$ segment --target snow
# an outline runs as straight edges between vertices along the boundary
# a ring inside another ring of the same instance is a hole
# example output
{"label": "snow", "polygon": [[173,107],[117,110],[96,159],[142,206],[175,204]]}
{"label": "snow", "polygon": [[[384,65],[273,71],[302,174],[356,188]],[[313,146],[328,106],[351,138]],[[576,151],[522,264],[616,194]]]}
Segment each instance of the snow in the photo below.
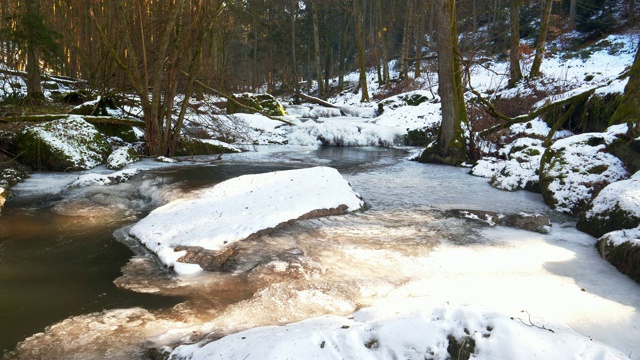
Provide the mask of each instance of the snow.
{"label": "snow", "polygon": [[228,180],[201,192],[194,198],[173,201],[153,211],[130,229],[130,234],[139,240],[148,248],[155,253],[164,264],[171,267],[180,275],[202,271],[199,265],[182,263],[178,261],[187,251],[173,251],[178,246],[198,246],[208,250],[219,250],[230,244],[244,239],[261,230],[271,228],[290,220],[298,218],[315,210],[338,208],[341,205],[346,205],[349,212],[363,207],[363,201],[351,188],[348,183],[335,169],[324,167],[317,167],[309,169],[284,171],[256,175],[247,175]]}
{"label": "snow", "polygon": [[112,174],[106,174],[90,173],[78,176],[78,179],[70,184],[69,186],[74,187],[101,186],[118,184],[124,182],[128,180],[140,172],[138,169],[128,169],[110,173]]}
{"label": "snow", "polygon": [[451,358],[448,337],[452,336],[460,344],[475,344],[473,359],[539,359],[552,357],[558,359],[628,359],[626,355],[617,350],[584,337],[567,327],[560,325],[549,328],[534,322],[525,314],[518,318],[509,317],[494,312],[449,306],[440,307],[421,304],[413,309],[397,305],[363,309],[348,317],[328,316],[311,319],[283,326],[261,327],[233,334],[205,345],[199,344],[178,346],[170,355],[178,358],[199,359],[244,359],[249,360],[308,359],[424,359],[445,360]]}

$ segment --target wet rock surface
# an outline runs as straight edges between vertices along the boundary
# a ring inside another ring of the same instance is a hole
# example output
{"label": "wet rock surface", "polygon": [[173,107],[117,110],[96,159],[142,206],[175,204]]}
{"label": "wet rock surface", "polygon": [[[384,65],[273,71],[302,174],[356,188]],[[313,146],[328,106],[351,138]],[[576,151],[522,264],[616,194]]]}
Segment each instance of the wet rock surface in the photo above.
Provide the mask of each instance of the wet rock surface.
{"label": "wet rock surface", "polygon": [[551,223],[548,216],[540,214],[527,214],[525,213],[511,214],[506,215],[495,212],[479,210],[466,210],[454,209],[446,212],[445,214],[458,218],[471,220],[484,223],[490,226],[494,226],[498,225],[535,232],[543,234],[549,234],[550,232]]}

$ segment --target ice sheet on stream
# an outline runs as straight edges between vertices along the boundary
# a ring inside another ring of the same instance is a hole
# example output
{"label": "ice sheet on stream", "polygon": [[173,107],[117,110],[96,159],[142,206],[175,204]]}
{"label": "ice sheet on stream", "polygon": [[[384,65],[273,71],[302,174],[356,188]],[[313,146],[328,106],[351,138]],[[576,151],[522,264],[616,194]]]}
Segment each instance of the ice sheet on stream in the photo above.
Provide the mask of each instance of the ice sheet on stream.
{"label": "ice sheet on stream", "polygon": [[[485,228],[462,220],[443,217],[440,209],[473,208],[504,212],[545,212],[546,208],[538,195],[523,192],[507,193],[490,188],[484,180],[467,175],[465,169],[402,162],[365,172],[347,172],[345,176],[355,190],[365,198],[371,209],[361,213],[303,221],[243,245],[235,272],[208,274],[178,279],[154,271],[152,258],[137,257],[126,267],[118,284],[126,288],[151,290],[160,293],[188,295],[189,300],[172,309],[142,317],[140,325],[145,331],[136,336],[136,327],[127,327],[124,319],[117,336],[101,327],[83,325],[87,342],[81,346],[65,336],[70,331],[78,331],[73,319],[23,343],[24,354],[62,342],[81,358],[101,347],[137,351],[146,338],[156,347],[219,337],[225,334],[260,326],[285,324],[327,314],[343,315],[346,322],[350,314],[363,307],[375,306],[374,312],[392,313],[410,303],[422,303],[416,314],[432,311],[445,305],[455,311],[496,314],[528,320],[528,312],[535,323],[560,331],[561,335],[538,329],[534,338],[537,343],[568,342],[566,325],[586,336],[570,339],[593,339],[615,347],[626,354],[639,354],[640,291],[636,285],[601,259],[593,247],[595,240],[567,225],[555,223],[549,236],[504,228]],[[87,324],[100,321],[109,314],[93,314],[79,318]],[[615,354],[609,350],[589,346],[584,357],[599,354]]]}

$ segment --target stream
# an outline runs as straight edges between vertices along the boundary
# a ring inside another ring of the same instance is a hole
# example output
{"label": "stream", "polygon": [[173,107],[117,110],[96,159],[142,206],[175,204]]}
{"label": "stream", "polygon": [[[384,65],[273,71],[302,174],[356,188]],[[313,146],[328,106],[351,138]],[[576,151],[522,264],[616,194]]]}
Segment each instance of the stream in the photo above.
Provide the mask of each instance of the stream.
{"label": "stream", "polygon": [[[159,164],[147,159],[135,165],[141,171],[129,181],[111,186],[68,187],[79,174],[36,174],[15,188],[0,217],[0,344],[5,358],[46,359],[133,359],[150,357],[149,349],[214,338],[256,326],[282,324],[328,314],[347,315],[360,308],[377,304],[383,298],[423,298],[433,302],[469,303],[470,293],[473,305],[499,307],[501,311],[516,313],[524,308],[555,321],[559,321],[622,350],[640,352],[637,308],[640,304],[640,289],[601,260],[592,245],[595,240],[573,229],[572,220],[549,211],[539,194],[524,192],[501,192],[490,187],[485,179],[468,176],[468,169],[408,162],[409,149],[353,148],[323,148],[267,146],[248,153],[225,155],[222,162],[210,162],[205,156],[177,164]],[[321,165],[337,168],[366,202],[366,210],[345,215],[304,220],[253,240],[239,243],[238,255],[229,271],[178,277],[165,272],[153,257],[127,236],[127,228],[162,204],[236,176]],[[445,209],[491,210],[505,214],[522,212],[547,214],[555,224],[552,236],[501,228],[447,216]],[[627,330],[628,338],[613,337],[607,329],[612,317],[621,317],[614,325]],[[521,286],[518,291],[496,290],[501,286]],[[602,273],[614,280],[599,284]],[[594,306],[607,317],[592,314]]]}

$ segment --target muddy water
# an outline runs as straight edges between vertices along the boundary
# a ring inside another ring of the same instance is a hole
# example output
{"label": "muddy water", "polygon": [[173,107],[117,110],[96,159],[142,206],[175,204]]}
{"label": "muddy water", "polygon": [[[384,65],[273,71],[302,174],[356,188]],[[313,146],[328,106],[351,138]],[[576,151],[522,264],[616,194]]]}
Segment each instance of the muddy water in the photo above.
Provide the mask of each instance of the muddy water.
{"label": "muddy water", "polygon": [[[97,319],[131,318],[161,319],[176,327],[184,326],[183,319],[188,318],[190,322],[203,322],[211,319],[210,315],[251,297],[268,282],[281,281],[290,276],[299,277],[307,259],[301,246],[281,242],[265,251],[254,251],[265,248],[264,244],[248,244],[233,273],[215,275],[198,279],[176,279],[163,271],[152,258],[117,233],[121,229],[141,218],[154,207],[197,188],[211,185],[242,174],[257,173],[316,165],[329,165],[348,171],[392,162],[405,155],[404,151],[377,149],[328,149],[315,150],[291,157],[279,163],[278,155],[268,163],[240,163],[174,167],[145,171],[126,184],[80,188],[61,187],[61,191],[20,191],[20,186],[16,189],[17,197],[7,203],[0,216],[0,329],[0,348],[2,353],[12,350],[18,342],[57,323],[47,334],[61,328],[70,338],[75,332],[77,339],[92,331],[78,324],[86,317],[88,325]],[[29,347],[29,341],[19,357],[56,357],[52,346],[61,351],[60,359],[70,355],[54,345],[66,340],[55,338],[45,346],[47,356],[40,352],[42,346]],[[35,181],[45,184],[66,182],[64,177],[40,175]],[[141,308],[142,313],[124,314],[109,309]],[[70,321],[66,318],[73,319],[73,330],[68,328]],[[42,343],[42,337],[29,340]],[[113,347],[113,342],[107,342],[105,347]]]}

